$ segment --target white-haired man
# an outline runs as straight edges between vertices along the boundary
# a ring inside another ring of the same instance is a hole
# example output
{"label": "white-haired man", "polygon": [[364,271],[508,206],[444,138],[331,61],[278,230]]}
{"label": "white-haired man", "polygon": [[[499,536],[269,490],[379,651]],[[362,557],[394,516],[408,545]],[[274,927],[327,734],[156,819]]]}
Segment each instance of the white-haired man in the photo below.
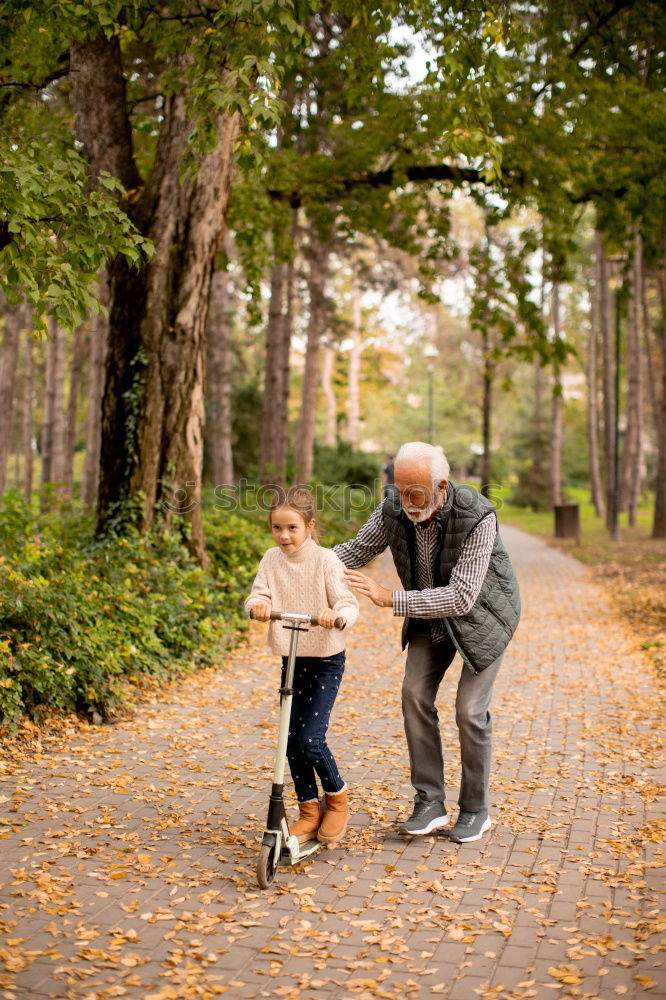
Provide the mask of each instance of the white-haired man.
{"label": "white-haired man", "polygon": [[[456,695],[456,718],[459,734],[462,770],[458,817],[448,836],[457,843],[478,840],[491,826],[488,806],[492,724],[489,708],[494,683],[506,649],[520,618],[519,589],[509,558],[498,534],[495,507],[476,491],[449,479],[449,465],[441,448],[420,442],[409,442],[400,448],[395,459],[395,495],[386,497],[353,539],[333,549],[347,568],[346,576],[352,588],[403,619],[402,647],[408,646],[402,693],[403,718],[410,759],[411,780],[416,792],[413,813],[400,827],[408,835],[421,835],[450,824],[445,804],[443,756],[435,701],[440,684],[457,651],[464,660]],[[404,589],[391,591],[357,570],[389,546]]]}

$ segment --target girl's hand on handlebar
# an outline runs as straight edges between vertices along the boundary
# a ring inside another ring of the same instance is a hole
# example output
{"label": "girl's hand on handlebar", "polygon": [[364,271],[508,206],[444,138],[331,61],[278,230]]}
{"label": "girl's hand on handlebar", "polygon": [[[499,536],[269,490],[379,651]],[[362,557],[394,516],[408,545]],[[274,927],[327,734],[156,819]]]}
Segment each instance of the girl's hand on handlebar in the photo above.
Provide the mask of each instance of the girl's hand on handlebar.
{"label": "girl's hand on handlebar", "polygon": [[332,609],[326,608],[318,614],[318,624],[323,627],[330,629],[335,628],[335,623],[340,616],[335,613]]}
{"label": "girl's hand on handlebar", "polygon": [[272,609],[270,604],[264,603],[257,603],[252,606],[251,611],[251,617],[255,620],[262,622],[270,621],[271,611]]}

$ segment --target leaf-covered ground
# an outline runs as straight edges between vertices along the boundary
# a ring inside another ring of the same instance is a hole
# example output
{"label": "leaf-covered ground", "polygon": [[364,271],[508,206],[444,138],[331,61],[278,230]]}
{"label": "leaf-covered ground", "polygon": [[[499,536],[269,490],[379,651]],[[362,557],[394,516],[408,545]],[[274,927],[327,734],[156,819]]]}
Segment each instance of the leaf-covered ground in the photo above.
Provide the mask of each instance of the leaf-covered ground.
{"label": "leaf-covered ground", "polygon": [[[317,854],[298,871],[284,867],[271,891],[257,889],[253,870],[267,803],[276,731],[278,674],[275,659],[263,649],[263,627],[217,671],[206,671],[156,694],[135,718],[112,727],[67,726],[51,737],[43,730],[14,744],[4,762],[0,795],[0,998],[23,1000],[51,997],[93,1000],[122,997],[170,1000],[271,997],[328,1000],[427,998],[598,998],[663,996],[666,991],[665,919],[659,906],[663,890],[663,689],[634,636],[585,567],[526,534],[505,530],[522,588],[525,615],[496,685],[492,831],[480,843],[456,846],[443,835],[403,840],[394,823],[410,809],[411,797],[399,699],[403,658],[399,648],[399,621],[366,603],[361,622],[350,635],[348,666],[331,729],[331,741],[353,793],[353,824],[343,846]],[[460,771],[452,702],[460,664],[454,664],[442,687],[439,701],[448,772],[449,803],[454,808]],[[385,583],[395,579],[390,557],[382,556],[372,570]]]}
{"label": "leaf-covered ground", "polygon": [[666,540],[642,539],[628,540],[613,544],[603,541],[572,550],[576,556],[595,568],[596,578],[609,587],[618,608],[627,619],[635,632],[640,636],[642,648],[646,650],[655,668],[662,678],[666,679]]}

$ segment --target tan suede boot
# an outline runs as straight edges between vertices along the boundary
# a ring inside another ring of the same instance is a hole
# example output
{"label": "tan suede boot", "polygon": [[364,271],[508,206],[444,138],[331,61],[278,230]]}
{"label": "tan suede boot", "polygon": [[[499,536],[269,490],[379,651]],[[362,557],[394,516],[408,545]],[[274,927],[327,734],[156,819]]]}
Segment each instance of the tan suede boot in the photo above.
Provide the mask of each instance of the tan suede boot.
{"label": "tan suede boot", "polygon": [[345,834],[349,819],[348,791],[346,787],[338,793],[325,793],[326,808],[317,835],[317,839],[327,845],[337,844]]}
{"label": "tan suede boot", "polygon": [[299,809],[299,818],[294,824],[290,826],[290,834],[297,837],[299,844],[315,839],[321,820],[321,812],[319,798],[307,801],[298,803]]}

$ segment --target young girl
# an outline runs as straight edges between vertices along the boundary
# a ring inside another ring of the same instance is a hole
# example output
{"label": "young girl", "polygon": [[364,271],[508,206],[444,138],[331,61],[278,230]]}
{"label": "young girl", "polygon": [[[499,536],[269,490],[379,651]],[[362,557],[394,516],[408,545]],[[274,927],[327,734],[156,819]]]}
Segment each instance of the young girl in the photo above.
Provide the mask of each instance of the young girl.
{"label": "young girl", "polygon": [[[315,837],[325,844],[337,843],[345,833],[349,817],[347,787],[341,778],[335,761],[326,741],[328,723],[346,664],[344,633],[334,628],[335,619],[343,617],[348,630],[358,618],[358,600],[345,582],[343,564],[331,550],[320,547],[316,538],[316,512],[312,494],[301,486],[287,489],[279,489],[270,509],[269,521],[275,545],[264,554],[245,606],[246,613],[258,621],[269,621],[272,610],[318,615],[320,627],[311,628],[299,637],[299,654],[295,663],[294,686],[287,754],[299,806],[299,820],[289,829],[302,844]],[[282,684],[285,678],[290,632],[277,620],[269,625],[268,646],[282,657]],[[319,801],[316,774],[325,793],[326,809],[322,818]]]}

